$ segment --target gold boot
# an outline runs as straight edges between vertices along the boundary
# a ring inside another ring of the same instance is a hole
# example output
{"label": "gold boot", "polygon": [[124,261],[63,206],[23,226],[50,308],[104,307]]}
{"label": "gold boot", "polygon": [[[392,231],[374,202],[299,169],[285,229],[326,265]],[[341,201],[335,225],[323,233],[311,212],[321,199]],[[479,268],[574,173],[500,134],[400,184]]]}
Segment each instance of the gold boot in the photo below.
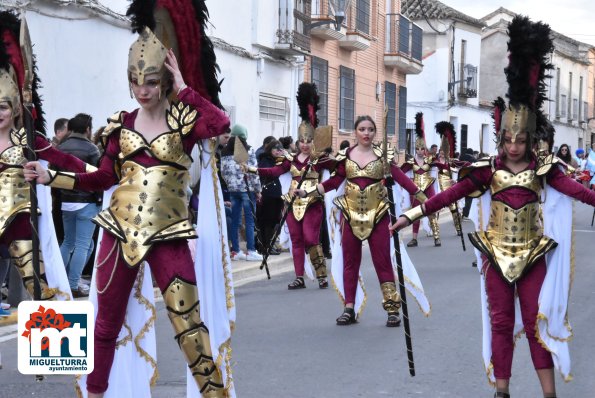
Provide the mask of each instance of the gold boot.
{"label": "gold boot", "polygon": [[200,317],[198,295],[196,286],[182,280],[175,278],[166,289],[163,295],[169,318],[176,333],[175,337],[185,357],[191,372],[198,385],[202,398],[223,398],[227,396],[219,369],[214,362],[209,337],[209,332]]}
{"label": "gold boot", "polygon": [[400,300],[401,302],[400,296],[397,291],[395,282],[385,282],[380,285],[382,291],[383,299],[382,305],[384,310],[388,312],[388,318],[386,324],[387,327],[396,327],[400,326],[401,322],[399,315],[399,310],[401,306]]}
{"label": "gold boot", "polygon": [[328,287],[326,264],[325,259],[321,245],[316,245],[309,248],[308,251],[310,261],[314,268],[316,273],[316,276],[318,280],[319,288],[323,289]]}
{"label": "gold boot", "polygon": [[457,236],[461,236],[462,234],[461,217],[456,206],[456,204],[452,204],[449,208],[450,209],[454,224],[457,235]]}
{"label": "gold boot", "polygon": [[435,243],[435,246],[441,246],[440,235],[440,231],[439,227],[437,214],[435,214],[429,217],[429,219],[430,225],[434,239]]}
{"label": "gold boot", "polygon": [[[33,266],[32,257],[33,253],[31,240],[14,240],[9,247],[9,253],[22,279],[24,286],[30,295],[34,298],[34,280],[35,276]],[[43,259],[40,250],[39,255],[39,279],[41,290],[41,300],[51,300],[55,298],[56,290],[49,288],[47,281]]]}

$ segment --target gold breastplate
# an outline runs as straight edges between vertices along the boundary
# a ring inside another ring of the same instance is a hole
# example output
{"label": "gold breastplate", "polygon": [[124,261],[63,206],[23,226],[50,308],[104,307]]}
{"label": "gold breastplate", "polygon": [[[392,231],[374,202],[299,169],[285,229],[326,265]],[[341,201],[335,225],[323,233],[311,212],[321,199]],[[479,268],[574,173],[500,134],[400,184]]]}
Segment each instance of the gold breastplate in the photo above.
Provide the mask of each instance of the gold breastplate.
{"label": "gold breastplate", "polygon": [[345,195],[335,198],[334,203],[338,206],[351,228],[355,236],[362,241],[369,237],[378,221],[383,217],[388,210],[389,206],[386,189],[381,181],[369,185],[361,191],[358,185],[347,180],[345,187]]}
{"label": "gold breastplate", "polygon": [[[309,196],[311,197],[301,198],[297,197],[294,201],[291,209],[294,217],[297,221],[301,221],[303,218],[307,209],[311,204],[321,200],[321,198]],[[319,181],[319,173],[312,168],[311,168],[307,175],[306,175],[300,189],[307,189],[317,185]],[[300,170],[292,163],[290,170],[292,177],[299,177],[302,175],[302,171]],[[292,179],[290,188],[290,192],[296,189],[299,183],[296,179]],[[291,202],[291,197],[288,193],[282,196],[287,203]]]}
{"label": "gold breastplate", "polygon": [[382,159],[377,159],[370,162],[363,168],[362,168],[355,162],[347,157],[345,165],[346,178],[349,179],[361,177],[374,179],[379,180],[384,179],[384,169]]}
{"label": "gold breastplate", "polygon": [[[543,235],[543,231],[540,202],[530,202],[517,210],[498,200],[492,200],[487,230],[470,234],[471,242],[497,266],[502,276],[510,283],[514,283],[539,259],[557,245],[553,240]],[[494,174],[490,187],[492,195],[513,187],[521,187],[535,192],[539,198],[541,187],[533,170],[527,170],[516,175],[504,170],[497,170]]]}
{"label": "gold breastplate", "polygon": [[0,163],[9,166],[21,166],[27,160],[24,154],[23,148],[18,145],[14,145],[7,148],[0,154]]}
{"label": "gold breastplate", "polygon": [[187,199],[186,190],[190,181],[189,171],[166,165],[144,167],[132,161],[125,161],[122,167],[122,177],[118,186],[112,196],[109,208],[101,212],[96,218],[96,222],[119,239],[125,261],[132,267],[142,261],[153,243],[166,240],[196,238],[196,233],[188,219]]}
{"label": "gold breastplate", "polygon": [[450,173],[446,170],[440,170],[439,174],[438,175],[438,180],[441,191],[443,191],[449,188],[453,185],[453,182]]}
{"label": "gold breastplate", "polygon": [[29,184],[25,181],[23,171],[22,165],[26,160],[22,146],[15,143],[15,132],[11,132],[11,139],[13,146],[6,148],[0,155],[0,163],[8,168],[0,173],[0,236],[2,236],[6,229],[17,214],[30,212],[30,193]]}
{"label": "gold breastplate", "polygon": [[144,150],[148,151],[151,155],[160,160],[165,162],[178,164],[187,169],[191,166],[192,160],[184,151],[181,134],[177,132],[168,132],[160,135],[150,142],[146,141],[142,135],[133,130],[122,128],[120,135],[119,143],[121,151],[118,157],[123,161],[139,151]]}

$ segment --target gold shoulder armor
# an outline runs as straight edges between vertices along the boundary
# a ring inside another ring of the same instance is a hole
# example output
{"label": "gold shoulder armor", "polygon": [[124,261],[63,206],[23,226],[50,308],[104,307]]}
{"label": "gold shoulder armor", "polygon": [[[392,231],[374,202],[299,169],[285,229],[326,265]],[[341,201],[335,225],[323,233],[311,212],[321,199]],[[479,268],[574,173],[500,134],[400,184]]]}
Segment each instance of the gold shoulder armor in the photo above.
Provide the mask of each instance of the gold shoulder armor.
{"label": "gold shoulder armor", "polygon": [[372,148],[374,153],[377,157],[382,158],[383,156],[383,151],[381,146],[379,145],[374,144]]}
{"label": "gold shoulder armor", "polygon": [[[12,130],[9,137],[12,144],[18,146],[27,146],[27,136],[26,131],[24,127],[17,130]],[[37,131],[36,130],[35,135],[38,136],[43,137],[45,141],[47,141],[48,145],[51,146],[51,144],[47,136]],[[42,149],[48,149],[46,148],[39,148]],[[39,151],[39,149],[36,150]]]}
{"label": "gold shoulder armor", "polygon": [[[464,178],[468,175],[474,170],[485,167],[492,167],[493,162],[495,158],[487,157],[488,158],[483,158],[472,163],[471,165],[463,167],[459,170],[458,177],[458,181]],[[476,191],[475,191],[468,195],[469,197],[476,198],[480,197],[485,191],[488,187],[485,187]]]}
{"label": "gold shoulder armor", "polygon": [[115,131],[119,131],[122,126],[123,120],[126,113],[125,111],[121,111],[114,114],[107,119],[108,123],[101,134],[100,139],[104,149],[107,145],[107,141],[109,136]]}
{"label": "gold shoulder armor", "polygon": [[340,162],[346,159],[347,157],[347,149],[349,148],[345,148],[341,150],[340,150],[334,159],[338,162]]}
{"label": "gold shoulder armor", "polygon": [[291,162],[293,162],[294,158],[294,156],[288,152],[286,150],[282,159],[281,157],[281,164],[285,158],[286,159]]}
{"label": "gold shoulder armor", "polygon": [[198,112],[191,105],[186,105],[181,102],[171,105],[169,110],[166,111],[166,116],[168,127],[173,131],[179,131],[185,137],[193,128],[198,116]]}
{"label": "gold shoulder armor", "polygon": [[560,159],[551,153],[550,155],[544,156],[539,156],[537,159],[536,176],[543,176],[548,174],[554,165],[564,166],[562,167],[567,168],[569,167]]}
{"label": "gold shoulder armor", "polygon": [[407,154],[405,156],[405,162],[403,163],[407,163],[413,165],[415,162],[413,155]]}

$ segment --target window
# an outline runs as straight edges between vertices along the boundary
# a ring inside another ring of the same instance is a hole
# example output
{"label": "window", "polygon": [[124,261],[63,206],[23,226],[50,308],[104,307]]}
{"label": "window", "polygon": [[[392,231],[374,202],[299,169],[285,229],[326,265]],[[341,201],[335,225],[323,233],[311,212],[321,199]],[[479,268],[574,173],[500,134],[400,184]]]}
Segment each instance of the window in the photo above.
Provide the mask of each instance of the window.
{"label": "window", "polygon": [[584,120],[583,109],[582,105],[583,101],[583,78],[581,75],[579,78],[579,93],[577,106],[578,108],[578,116],[577,120],[580,122]]}
{"label": "window", "polygon": [[567,108],[566,101],[566,95],[561,95],[560,98],[560,116],[561,118],[565,118],[567,114],[566,112]]}
{"label": "window", "polygon": [[386,130],[388,135],[394,135],[396,131],[396,84],[386,81],[385,82],[385,106],[388,110],[387,118],[386,123]]}
{"label": "window", "polygon": [[312,56],[311,77],[311,81],[316,85],[319,96],[319,109],[317,113],[320,126],[328,125],[328,61]]}
{"label": "window", "polygon": [[556,107],[555,112],[556,118],[560,118],[561,113],[561,109],[560,94],[560,68],[556,68],[556,95],[555,99],[556,103]]}
{"label": "window", "polygon": [[407,18],[400,14],[399,19],[399,44],[398,51],[404,53],[408,55],[410,48],[409,44],[410,38],[410,22]]}
{"label": "window", "polygon": [[572,120],[577,120],[578,118],[578,101],[575,97],[572,102]]}
{"label": "window", "polygon": [[468,146],[468,126],[465,124],[461,124],[460,137],[460,142],[461,154]]}
{"label": "window", "polygon": [[286,98],[269,94],[261,93],[259,99],[259,113],[260,119],[270,120],[275,121],[286,121]]}
{"label": "window", "polygon": [[588,104],[587,102],[583,102],[583,109],[582,120],[580,121],[586,122],[588,118]]}
{"label": "window", "polygon": [[408,150],[407,131],[406,119],[407,99],[407,87],[403,86],[400,86],[399,89],[398,107],[399,117],[399,128],[398,145],[399,149]]}
{"label": "window", "polygon": [[370,26],[370,0],[357,0],[356,9],[356,30],[357,30],[366,34],[369,34]]}
{"label": "window", "polygon": [[567,112],[568,117],[570,120],[572,113],[572,104],[571,100],[573,92],[572,89],[573,72],[569,72],[569,86],[568,84],[569,89],[568,93]]}
{"label": "window", "polygon": [[340,66],[340,101],[339,124],[339,129],[344,130],[351,131],[354,125],[355,111],[355,70],[342,66]]}
{"label": "window", "polygon": [[422,28],[415,24],[412,24],[412,46],[411,57],[421,62],[422,57],[423,37],[423,32]]}

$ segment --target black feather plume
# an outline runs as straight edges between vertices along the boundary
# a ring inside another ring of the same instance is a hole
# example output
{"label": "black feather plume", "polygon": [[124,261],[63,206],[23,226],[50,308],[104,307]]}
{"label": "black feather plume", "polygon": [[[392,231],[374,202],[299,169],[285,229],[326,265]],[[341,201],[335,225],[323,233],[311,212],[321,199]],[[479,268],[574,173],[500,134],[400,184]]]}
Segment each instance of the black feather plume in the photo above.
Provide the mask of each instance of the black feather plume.
{"label": "black feather plume", "polygon": [[418,138],[422,138],[425,142],[425,130],[423,118],[423,114],[422,112],[418,112],[415,116],[415,133]]}
{"label": "black feather plume", "polygon": [[318,104],[319,102],[319,98],[315,84],[306,82],[303,82],[298,86],[297,101],[299,109],[299,114],[302,120],[310,123],[315,129],[318,125],[318,117],[315,115],[319,108]]}
{"label": "black feather plume", "polygon": [[154,14],[154,10],[157,2],[156,0],[133,0],[130,5],[125,15],[131,19],[131,28],[134,33],[141,33],[146,26],[152,31],[154,31],[156,26],[156,22]]}

